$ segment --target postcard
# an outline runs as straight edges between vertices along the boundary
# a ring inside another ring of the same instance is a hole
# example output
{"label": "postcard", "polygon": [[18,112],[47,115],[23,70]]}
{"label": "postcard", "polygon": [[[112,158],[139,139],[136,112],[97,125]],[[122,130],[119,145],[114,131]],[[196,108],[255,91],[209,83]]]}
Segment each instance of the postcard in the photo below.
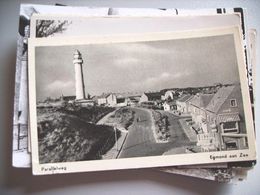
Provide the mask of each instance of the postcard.
{"label": "postcard", "polygon": [[45,174],[155,167],[255,160],[255,139],[246,72],[240,29],[237,25],[233,27],[187,31],[123,35],[89,36],[78,38],[65,38],[29,39],[29,84],[30,118],[33,174]]}
{"label": "postcard", "polygon": [[[92,17],[69,15],[63,16],[65,15],[34,14],[31,19],[31,33],[30,37],[35,37],[39,38],[44,37],[58,37],[81,36],[92,34],[94,35],[99,34],[108,34],[137,33],[152,32],[175,31],[197,29],[213,27],[221,27],[233,25],[241,25],[240,14],[211,15],[195,16],[191,17],[169,16],[157,17],[153,16],[139,17],[138,16],[134,17],[124,16],[125,17],[117,16]],[[64,27],[60,31],[53,33],[49,30],[49,34],[44,34],[43,31],[45,25],[50,26],[58,26],[60,25]],[[221,168],[227,167],[227,163],[220,164],[215,164],[205,165],[185,166],[185,168],[194,168],[192,167],[200,168],[204,167],[206,168],[213,167],[215,168],[221,166]],[[142,24],[142,28],[136,28],[141,24]],[[108,28],[112,26],[117,26],[117,28]],[[94,20],[94,26],[92,25]]]}
{"label": "postcard", "polygon": [[[239,13],[240,18],[243,31],[243,37],[246,41],[245,24],[244,13],[242,8],[230,8],[197,10],[177,9],[139,9],[109,8],[99,8],[77,7],[61,6],[63,7],[41,5],[21,4],[20,14],[19,35],[17,50],[16,77],[15,91],[14,112],[13,137],[13,166],[18,167],[27,167],[31,166],[30,151],[30,143],[26,140],[30,140],[28,129],[28,102],[27,91],[23,89],[27,89],[27,74],[21,74],[24,73],[23,69],[27,69],[27,59],[26,55],[27,41],[26,41],[29,36],[29,31],[34,30],[35,26],[31,25],[30,29],[24,28],[29,25],[31,17],[35,17],[35,13],[40,14],[36,16],[43,21],[47,19],[53,21],[58,18],[62,22],[67,19],[76,21],[79,17],[84,21],[83,16],[103,16],[108,15],[125,16],[135,16],[139,19],[137,16],[153,17],[151,16],[164,16],[164,22],[167,17],[176,15],[183,22],[178,21],[177,17],[174,24],[167,24],[158,20],[165,30],[171,31],[174,29],[185,30],[179,28],[182,26],[186,28],[190,25],[190,28],[201,27],[209,25],[208,27],[216,25],[220,26],[221,24],[225,25],[237,23],[237,18],[235,15],[231,16],[232,13]],[[64,25],[66,27],[62,33],[55,33],[50,36],[58,36],[75,35],[75,33],[80,32],[79,35],[87,31],[83,29],[92,29],[94,27],[88,28],[87,24],[73,25],[71,23]],[[106,32],[110,29],[120,29],[118,25],[118,28],[112,28],[108,27],[101,31]],[[190,16],[191,21],[183,20],[184,16]],[[71,31],[70,28],[77,25],[77,31]],[[152,26],[147,23],[146,28],[148,26],[150,30]],[[73,14],[73,16],[68,16],[67,13]],[[156,26],[157,22],[151,22]],[[121,18],[116,18],[117,22]],[[134,27],[131,29],[140,29],[135,27]],[[243,46],[247,49],[247,44]],[[220,18],[221,14],[225,17]],[[158,27],[152,29],[159,29],[159,25]],[[248,69],[249,75],[251,69]],[[212,14],[215,16],[208,17]],[[43,17],[39,17],[42,13]],[[137,22],[134,24],[138,26]]]}
{"label": "postcard", "polygon": [[[44,37],[58,37],[81,36],[92,34],[94,35],[101,34],[103,35],[108,34],[133,33],[156,32],[188,30],[215,27],[221,27],[235,25],[241,25],[243,22],[243,13],[233,13],[235,10],[227,10],[224,15],[219,14],[211,15],[199,15],[191,17],[185,17],[185,11],[183,14],[183,10],[178,10],[178,16],[164,15],[163,17],[149,16],[143,17],[139,16],[131,17],[127,15],[123,17],[120,15],[113,15],[101,17],[92,17],[69,15],[58,15],[34,14],[31,19],[31,33],[30,37],[35,37],[39,38]],[[43,27],[50,24],[52,26],[65,25],[60,32],[46,34],[42,34]],[[197,167],[203,167],[208,168],[208,165],[194,165]],[[219,164],[211,164],[210,166],[216,168]],[[142,23],[142,29],[137,27]],[[243,32],[243,39],[247,36]],[[116,26],[118,28],[109,28],[112,26]],[[226,162],[221,164],[227,166]],[[250,55],[250,51],[246,53]]]}

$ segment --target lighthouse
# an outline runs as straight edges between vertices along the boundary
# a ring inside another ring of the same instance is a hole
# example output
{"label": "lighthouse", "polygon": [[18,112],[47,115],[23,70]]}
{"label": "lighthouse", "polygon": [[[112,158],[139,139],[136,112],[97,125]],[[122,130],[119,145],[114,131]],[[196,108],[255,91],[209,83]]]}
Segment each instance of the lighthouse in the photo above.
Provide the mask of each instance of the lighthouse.
{"label": "lighthouse", "polygon": [[25,49],[28,44],[28,40],[29,34],[30,31],[29,26],[26,26],[24,30],[25,35],[23,39],[23,44],[26,45],[21,53],[20,62],[21,71],[20,82],[20,92],[18,108],[19,113],[18,116],[19,121],[18,119],[19,124],[28,124],[28,87],[27,85],[28,81],[28,77],[27,73],[28,69],[28,53],[27,49]]}
{"label": "lighthouse", "polygon": [[75,78],[76,96],[76,100],[84,100],[86,98],[85,93],[84,80],[82,68],[83,60],[81,54],[77,49],[74,54],[74,57],[73,61],[75,72]]}

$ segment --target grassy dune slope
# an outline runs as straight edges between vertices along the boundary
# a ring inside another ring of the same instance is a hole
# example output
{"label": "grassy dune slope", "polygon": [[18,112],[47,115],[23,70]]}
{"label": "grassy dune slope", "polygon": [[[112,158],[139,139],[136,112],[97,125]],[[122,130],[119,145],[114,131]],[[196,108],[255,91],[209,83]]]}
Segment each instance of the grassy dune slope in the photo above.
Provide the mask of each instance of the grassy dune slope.
{"label": "grassy dune slope", "polygon": [[[96,112],[90,112],[90,110],[85,108],[81,108],[81,111],[70,109],[71,110],[63,109],[53,109],[38,109],[38,127],[39,149],[39,157],[40,163],[67,162],[87,160],[93,159],[92,160],[101,158],[101,155],[110,149],[114,144],[114,131],[112,127],[104,125],[99,125],[93,124],[97,121],[111,110],[105,110],[97,111],[99,108],[95,108]],[[119,137],[121,132],[117,132]]]}

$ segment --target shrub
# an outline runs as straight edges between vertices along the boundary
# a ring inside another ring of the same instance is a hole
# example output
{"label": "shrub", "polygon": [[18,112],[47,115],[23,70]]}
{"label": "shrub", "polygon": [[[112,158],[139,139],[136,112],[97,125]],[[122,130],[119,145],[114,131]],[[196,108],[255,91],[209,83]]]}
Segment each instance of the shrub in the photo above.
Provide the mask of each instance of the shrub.
{"label": "shrub", "polygon": [[169,125],[168,116],[164,115],[163,116],[160,112],[156,111],[152,111],[152,115],[154,119],[155,123],[156,129],[157,138],[160,140],[164,140],[164,141],[168,139],[170,136],[169,129]]}
{"label": "shrub", "polygon": [[87,121],[87,122],[96,123],[107,114],[113,111],[115,108],[110,107],[96,106],[82,107],[72,104],[68,105],[66,105],[66,106],[59,109],[60,112],[68,114],[74,115],[83,119]]}
{"label": "shrub", "polygon": [[[69,114],[59,111],[44,113],[41,110],[41,114],[38,115],[38,129],[39,151],[39,159],[40,163],[68,162],[99,159],[103,153],[107,152],[114,144],[115,140],[108,141],[109,139],[114,137],[114,131],[112,127],[104,125],[98,125],[92,124],[75,115]],[[107,146],[104,145],[108,142]]]}
{"label": "shrub", "polygon": [[126,129],[128,129],[132,124],[134,120],[134,118],[135,112],[132,110],[128,108],[122,108],[118,110],[114,113],[116,114],[111,115],[109,119],[111,121],[109,122],[114,122],[118,124],[119,124]]}

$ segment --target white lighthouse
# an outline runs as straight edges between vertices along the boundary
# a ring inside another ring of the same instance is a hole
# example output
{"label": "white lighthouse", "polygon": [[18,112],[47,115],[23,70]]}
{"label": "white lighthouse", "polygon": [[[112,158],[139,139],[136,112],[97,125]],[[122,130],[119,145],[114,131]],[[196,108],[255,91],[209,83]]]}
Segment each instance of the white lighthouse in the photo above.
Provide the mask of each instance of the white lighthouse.
{"label": "white lighthouse", "polygon": [[[28,84],[27,86],[28,81],[28,77],[27,73],[28,69],[28,53],[27,49],[24,49],[22,52],[20,60],[21,75],[20,78],[20,92],[18,108],[19,113],[18,116],[19,121],[18,119],[19,124],[28,124]],[[23,39],[23,44],[27,45],[28,43],[29,32],[30,32],[29,26],[26,26],[24,31],[25,35]]]}
{"label": "white lighthouse", "polygon": [[74,54],[73,65],[74,63],[75,73],[75,78],[76,96],[76,100],[82,100],[86,99],[85,92],[84,81],[82,68],[83,60],[81,54],[77,49]]}

